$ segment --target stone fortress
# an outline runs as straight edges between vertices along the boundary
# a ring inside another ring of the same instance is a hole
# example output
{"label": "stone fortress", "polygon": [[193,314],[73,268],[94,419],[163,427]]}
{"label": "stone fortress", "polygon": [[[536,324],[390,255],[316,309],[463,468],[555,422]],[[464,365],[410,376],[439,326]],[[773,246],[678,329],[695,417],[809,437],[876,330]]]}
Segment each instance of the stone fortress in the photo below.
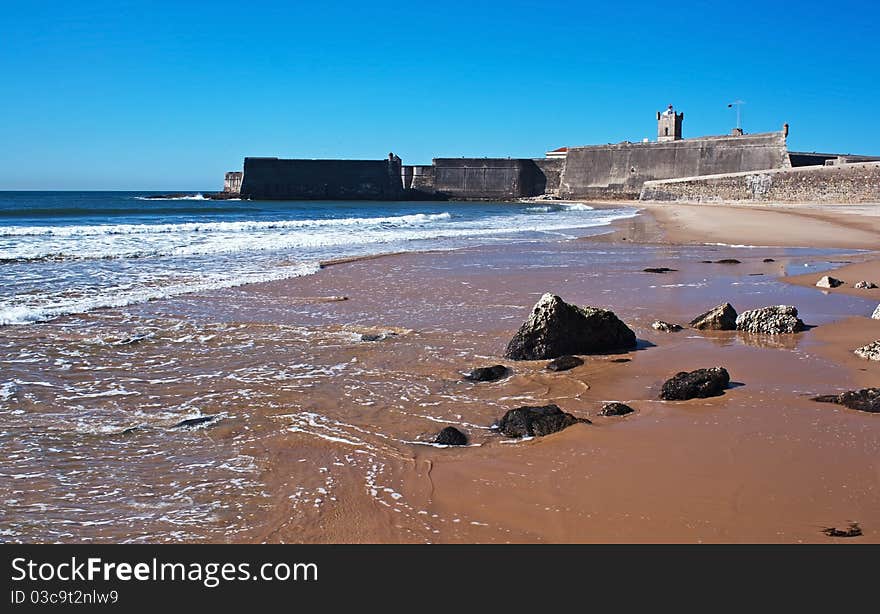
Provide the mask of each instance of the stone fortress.
{"label": "stone fortress", "polygon": [[683,138],[684,115],[670,106],[657,114],[658,140],[560,148],[549,152],[542,158],[435,158],[430,165],[406,165],[393,153],[383,160],[322,160],[245,157],[243,171],[226,172],[224,192],[216,197],[264,200],[512,200],[525,198],[678,200],[692,202],[768,200],[802,202],[819,201],[880,202],[880,157],[787,151],[788,123],[776,132],[747,134],[737,127],[729,135]]}

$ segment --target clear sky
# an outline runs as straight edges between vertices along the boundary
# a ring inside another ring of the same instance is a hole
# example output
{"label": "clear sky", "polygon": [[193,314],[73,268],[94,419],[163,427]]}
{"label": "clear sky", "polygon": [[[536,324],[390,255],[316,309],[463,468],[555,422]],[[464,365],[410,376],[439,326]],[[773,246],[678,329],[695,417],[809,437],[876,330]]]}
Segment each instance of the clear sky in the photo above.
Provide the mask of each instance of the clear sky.
{"label": "clear sky", "polygon": [[672,103],[685,113],[685,137],[727,133],[736,123],[729,101],[743,99],[743,122],[746,132],[776,131],[787,121],[791,127],[789,146],[794,150],[880,154],[880,33],[880,4],[871,1],[587,2],[540,0],[399,2],[267,1],[0,1],[0,115],[4,131],[0,153],[0,189],[221,189],[223,171],[240,169],[244,156],[379,158],[394,150],[407,163],[429,163],[434,156],[492,156],[537,157],[553,147],[656,138],[655,112]]}

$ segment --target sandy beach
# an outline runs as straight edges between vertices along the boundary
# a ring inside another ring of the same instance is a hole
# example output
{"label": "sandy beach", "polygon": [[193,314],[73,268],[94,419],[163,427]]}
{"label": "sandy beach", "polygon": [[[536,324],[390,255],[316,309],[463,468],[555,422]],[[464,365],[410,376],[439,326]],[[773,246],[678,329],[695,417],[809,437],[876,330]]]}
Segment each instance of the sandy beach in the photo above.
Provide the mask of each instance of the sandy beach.
{"label": "sandy beach", "polygon": [[[880,281],[876,256],[880,208],[862,207],[857,215],[836,207],[809,209],[663,205],[648,207],[640,217],[617,223],[613,233],[585,240],[397,256],[336,266],[326,274],[251,291],[274,302],[301,294],[346,296],[349,300],[326,304],[318,318],[342,327],[365,326],[404,333],[344,355],[381,375],[367,386],[373,401],[360,406],[339,384],[295,402],[332,422],[313,421],[266,441],[267,481],[276,497],[267,525],[244,539],[261,541],[618,542],[829,542],[822,529],[859,523],[864,533],[859,542],[880,542],[876,518],[880,507],[877,416],[809,400],[813,396],[878,384],[879,365],[853,356],[852,349],[880,337],[880,321],[868,319],[880,297],[877,290],[824,292],[812,286],[820,275],[857,261],[860,273],[842,275]],[[502,349],[542,292],[555,292],[570,302],[611,308],[638,333],[639,350],[617,355],[587,357],[585,365],[564,373],[549,373],[543,363],[501,360]],[[655,318],[683,324],[709,307],[727,300],[740,310],[775,304],[795,304],[812,329],[793,335],[769,336],[727,332],[656,332],[649,326]],[[510,407],[551,402],[593,421],[547,437],[512,444],[486,428]],[[718,365],[728,368],[735,384],[720,397],[679,402],[658,401],[660,384],[678,371]],[[317,484],[292,511],[286,501],[306,483],[316,457],[328,466],[342,465],[332,504],[308,504],[327,490]],[[394,444],[388,440],[425,441],[447,423],[467,431],[474,445],[461,450]],[[461,371],[498,362],[510,366],[514,375],[498,383],[474,384],[461,381]],[[364,481],[353,467],[366,446],[380,467],[381,482]],[[596,417],[603,401],[628,402],[637,413],[621,418]],[[640,272],[650,265],[677,269],[662,276]],[[703,262],[724,258],[740,259],[736,266]]]}
{"label": "sandy beach", "polygon": [[[122,423],[91,430],[81,420],[71,434],[47,411],[43,388],[34,387],[24,405],[34,429],[57,429],[59,445],[47,458],[56,466],[78,467],[82,460],[52,459],[52,453],[124,460],[113,476],[96,476],[83,484],[104,498],[79,497],[74,511],[68,491],[48,478],[22,472],[29,488],[6,494],[15,497],[21,538],[44,540],[47,520],[55,541],[450,542],[880,542],[879,415],[810,400],[818,395],[878,385],[880,365],[854,356],[852,349],[880,338],[880,320],[869,319],[880,298],[880,290],[853,290],[859,278],[880,283],[880,206],[775,207],[651,205],[635,217],[615,222],[606,234],[344,260],[327,265],[319,274],[144,303],[124,310],[102,310],[34,327],[5,330],[4,349],[44,353],[56,361],[87,361],[90,369],[59,374],[68,387],[98,386],[95,374],[114,382],[112,391],[95,393],[89,407],[108,414],[141,391],[136,411],[144,425]],[[614,354],[584,356],[585,364],[558,374],[545,369],[546,361],[512,361],[501,358],[508,341],[545,291],[569,302],[612,309],[638,336],[638,349]],[[729,301],[738,311],[777,304],[795,305],[811,329],[779,336],[691,330],[686,323],[710,307]],[[506,440],[490,427],[510,408],[550,403],[593,422],[531,440]],[[660,401],[661,384],[678,371],[723,365],[731,373],[732,385],[719,397],[689,401]],[[182,401],[219,421],[188,431],[158,430],[169,403]],[[494,383],[469,383],[461,375],[474,367],[505,364],[513,373]],[[461,428],[471,445],[452,449],[428,444],[443,426]],[[621,401],[636,409],[626,417],[598,417],[603,402]],[[859,523],[864,535],[857,538],[829,538],[822,532]],[[815,288],[815,281],[826,273],[848,283],[831,291]],[[658,319],[685,325],[684,331],[665,334],[650,327]],[[170,506],[163,516],[147,512],[159,501]],[[643,272],[648,266],[675,269],[665,274]]]}

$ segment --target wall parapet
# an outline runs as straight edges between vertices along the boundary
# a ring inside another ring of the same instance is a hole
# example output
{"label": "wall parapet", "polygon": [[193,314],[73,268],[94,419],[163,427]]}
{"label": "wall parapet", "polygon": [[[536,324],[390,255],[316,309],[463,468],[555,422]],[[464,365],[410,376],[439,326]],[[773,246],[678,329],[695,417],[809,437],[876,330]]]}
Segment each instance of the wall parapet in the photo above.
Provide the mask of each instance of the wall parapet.
{"label": "wall parapet", "polygon": [[815,166],[760,170],[646,181],[639,196],[640,200],[649,201],[699,203],[741,202],[765,202],[807,203],[818,202],[851,203],[880,202],[880,162],[865,162],[831,166]]}

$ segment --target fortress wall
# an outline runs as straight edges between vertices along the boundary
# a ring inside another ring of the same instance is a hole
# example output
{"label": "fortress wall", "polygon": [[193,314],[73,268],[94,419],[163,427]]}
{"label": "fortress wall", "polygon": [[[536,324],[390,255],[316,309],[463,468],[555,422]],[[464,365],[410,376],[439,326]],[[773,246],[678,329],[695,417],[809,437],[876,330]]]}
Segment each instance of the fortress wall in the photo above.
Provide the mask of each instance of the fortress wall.
{"label": "fortress wall", "polygon": [[449,198],[476,199],[496,199],[505,200],[540,195],[558,186],[558,178],[563,165],[557,160],[508,159],[488,158],[439,158],[433,160],[433,190],[437,196]]}
{"label": "fortress wall", "polygon": [[304,199],[327,200],[392,200],[401,198],[403,189],[400,163],[387,160],[308,160],[265,158],[245,158],[241,192],[243,197],[254,199],[277,200],[287,199],[296,200]]}
{"label": "fortress wall", "polygon": [[[536,195],[543,193],[555,193],[559,190],[562,173],[565,165],[565,158],[541,158],[532,160],[543,177],[544,190]],[[540,186],[541,180],[540,177],[537,182],[536,189]]]}
{"label": "fortress wall", "polygon": [[727,202],[789,202],[800,203],[823,202],[880,202],[880,161],[836,166],[819,166],[723,174],[646,182],[639,199],[649,201],[670,201],[704,203]]}
{"label": "fortress wall", "polygon": [[709,137],[662,142],[612,144],[608,145],[569,148],[560,184],[560,196],[567,198],[602,196],[636,197],[645,181],[681,177],[687,177],[752,170],[783,168],[787,163],[785,134],[781,131],[754,135]]}

